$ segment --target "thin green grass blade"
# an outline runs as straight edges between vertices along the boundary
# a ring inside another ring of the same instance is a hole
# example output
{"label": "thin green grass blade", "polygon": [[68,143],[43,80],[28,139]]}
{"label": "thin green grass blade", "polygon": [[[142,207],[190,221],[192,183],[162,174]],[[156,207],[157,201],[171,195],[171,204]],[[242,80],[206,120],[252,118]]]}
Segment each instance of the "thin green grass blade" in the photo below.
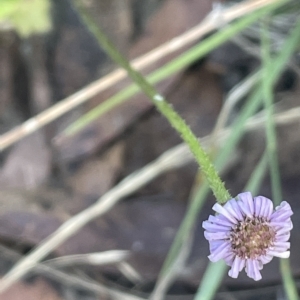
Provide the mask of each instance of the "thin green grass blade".
{"label": "thin green grass blade", "polygon": [[[272,70],[272,66],[271,49],[268,28],[264,21],[262,28],[262,45],[263,71],[263,82],[262,82],[264,94],[264,101],[266,113],[266,129],[267,151],[269,159],[272,193],[272,197],[275,204],[279,205],[282,200],[282,191],[280,173],[278,159],[276,129],[274,119],[274,109],[273,82],[269,80],[269,75]],[[298,300],[299,298],[296,285],[290,266],[289,259],[280,259],[280,269],[284,287],[288,300]]]}
{"label": "thin green grass blade", "polygon": [[269,156],[270,171],[271,179],[272,197],[275,204],[279,205],[282,200],[282,194],[280,174],[278,162],[277,145],[277,141],[275,124],[273,116],[274,114],[274,109],[273,82],[269,80],[269,75],[272,71],[272,63],[270,42],[268,34],[268,29],[266,26],[262,26],[262,51],[263,73],[263,78],[262,82],[264,105],[266,112],[266,121],[265,125],[266,137],[266,146]]}
{"label": "thin green grass blade", "polygon": [[208,300],[213,299],[222,281],[227,269],[227,267],[223,260],[215,263],[210,262],[207,267],[200,284],[197,292],[194,299],[197,300]]}
{"label": "thin green grass blade", "polygon": [[[261,104],[261,100],[263,92],[261,85],[253,94],[247,102],[244,109],[241,112],[232,126],[234,129],[231,134],[222,150],[221,154],[219,156],[216,160],[215,164],[218,169],[222,167],[231,153],[233,148],[237,143],[241,135],[243,134],[245,121],[258,109]],[[290,34],[286,41],[282,46],[282,50],[275,59],[272,59],[272,69],[267,75],[270,82],[274,85],[278,79],[286,64],[289,59],[293,53],[300,43],[300,20]]]}
{"label": "thin green grass blade", "polygon": [[209,187],[207,183],[208,182],[204,182],[202,186],[197,191],[195,195],[191,201],[186,213],[177,233],[162,267],[159,277],[160,278],[166,275],[176,260],[176,258],[185,240],[185,237],[190,235],[198,215],[204,204],[209,192]]}
{"label": "thin green grass blade", "polygon": [[268,153],[269,152],[265,151],[256,168],[255,169],[255,174],[252,176],[251,177],[247,184],[245,188],[245,191],[251,191],[252,194],[256,195],[259,191],[258,187],[260,187],[260,184],[263,179],[264,176],[268,165]]}
{"label": "thin green grass blade", "polygon": [[[227,26],[184,53],[169,63],[155,71],[145,78],[152,84],[155,84],[169,77],[175,73],[185,68],[206,55],[208,53],[230,39],[232,37],[256,21],[263,16],[283,5],[287,1],[279,1],[274,4],[254,12]],[[61,136],[70,136],[76,133],[101,116],[122,103],[134,96],[140,89],[135,83],[129,86],[105,101],[70,125],[62,132]]]}
{"label": "thin green grass blade", "polygon": [[299,300],[299,296],[296,284],[295,285],[295,281],[292,275],[292,271],[290,265],[290,260],[288,259],[280,259],[280,270],[282,275],[284,287],[288,300]]}

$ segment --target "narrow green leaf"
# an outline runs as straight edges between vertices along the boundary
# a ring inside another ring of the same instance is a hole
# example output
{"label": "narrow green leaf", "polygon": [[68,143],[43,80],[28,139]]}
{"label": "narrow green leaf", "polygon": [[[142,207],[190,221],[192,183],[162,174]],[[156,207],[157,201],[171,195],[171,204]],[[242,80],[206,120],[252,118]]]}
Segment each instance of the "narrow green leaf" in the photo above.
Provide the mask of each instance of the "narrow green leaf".
{"label": "narrow green leaf", "polygon": [[290,260],[288,259],[280,259],[280,270],[282,275],[285,292],[286,292],[288,300],[298,300],[299,298],[297,287],[294,279],[292,275],[292,271],[290,265]]}
{"label": "narrow green leaf", "polygon": [[[274,116],[274,109],[273,102],[274,104],[273,87],[274,83],[269,79],[269,75],[272,71],[272,67],[271,46],[269,36],[268,27],[266,23],[268,19],[263,22],[262,31],[262,47],[263,69],[263,74],[264,74],[262,83],[264,95],[264,102],[266,113],[266,129],[267,151],[269,159],[272,194],[273,201],[278,206],[282,200],[282,191],[278,158],[277,147],[276,129],[273,114]],[[289,300],[298,300],[299,298],[297,291],[297,287],[290,268],[289,259],[280,259],[280,269],[286,294]],[[298,32],[300,29],[300,20],[291,35],[296,34],[299,38]],[[282,52],[286,51],[284,48]]]}
{"label": "narrow green leaf", "polygon": [[204,274],[200,285],[194,299],[197,300],[208,300],[213,299],[215,294],[221,283],[226,272],[227,268],[226,264],[222,261],[218,261],[220,262],[212,263],[210,262]]}

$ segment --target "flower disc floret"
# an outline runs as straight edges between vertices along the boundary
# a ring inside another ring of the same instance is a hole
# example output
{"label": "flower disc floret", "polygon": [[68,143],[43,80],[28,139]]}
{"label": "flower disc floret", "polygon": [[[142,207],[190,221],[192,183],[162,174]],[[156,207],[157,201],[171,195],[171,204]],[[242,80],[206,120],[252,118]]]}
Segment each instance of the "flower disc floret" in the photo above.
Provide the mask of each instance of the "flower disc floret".
{"label": "flower disc floret", "polygon": [[275,231],[268,223],[264,218],[254,218],[252,219],[247,217],[244,221],[240,221],[237,225],[233,227],[230,236],[230,240],[233,251],[236,255],[243,259],[256,259],[263,255],[266,255],[267,249],[273,245],[275,238]]}
{"label": "flower disc floret", "polygon": [[213,208],[218,214],[215,216],[210,216],[208,220],[203,222],[204,234],[210,245],[210,252],[209,259],[213,262],[223,259],[231,268],[228,273],[231,277],[236,278],[241,270],[245,267],[247,275],[255,280],[260,280],[261,276],[260,271],[266,263],[270,262],[274,256],[285,258],[289,257],[290,253],[289,249],[291,244],[288,242],[290,235],[290,231],[293,226],[290,218],[293,213],[289,204],[284,201],[274,211],[273,204],[271,200],[262,196],[254,197],[254,199],[249,191],[238,195],[237,199],[230,199],[223,207],[219,204],[215,204]]}

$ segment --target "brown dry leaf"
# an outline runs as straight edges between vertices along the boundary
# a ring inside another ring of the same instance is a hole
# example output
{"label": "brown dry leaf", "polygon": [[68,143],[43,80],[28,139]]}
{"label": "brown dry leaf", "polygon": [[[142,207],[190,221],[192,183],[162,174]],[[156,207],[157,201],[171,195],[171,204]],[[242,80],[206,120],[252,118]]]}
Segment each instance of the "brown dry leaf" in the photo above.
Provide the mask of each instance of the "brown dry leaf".
{"label": "brown dry leaf", "polygon": [[[139,117],[152,107],[150,101],[143,99],[139,96],[126,103],[115,108],[101,117],[78,133],[73,136],[62,139],[54,140],[54,146],[56,150],[58,160],[62,163],[66,163],[80,160],[96,153],[104,146],[115,139],[119,135],[129,126],[133,124]],[[101,94],[102,101],[107,98]]]}
{"label": "brown dry leaf", "polygon": [[[19,211],[15,210],[16,211],[7,212],[0,215],[0,241],[5,244],[10,245],[22,252],[25,249],[30,249],[38,244],[54,232],[63,222],[58,218],[49,214],[43,213],[42,212],[36,213]],[[52,254],[61,255],[96,252],[99,248],[101,243],[99,232],[95,231],[93,227],[86,226],[55,250]]]}
{"label": "brown dry leaf", "polygon": [[46,181],[50,173],[51,163],[51,154],[46,145],[44,138],[41,133],[36,133],[31,135],[14,146],[14,147],[10,152],[0,172],[0,186],[7,188],[16,188],[33,189]]}
{"label": "brown dry leaf", "polygon": [[0,240],[4,241],[8,241],[13,244],[17,245],[25,245],[30,247],[34,246],[53,232],[61,223],[58,219],[47,214],[40,212],[38,214],[30,212],[22,211],[18,211],[16,207],[15,211],[8,211],[0,215]]}
{"label": "brown dry leaf", "polygon": [[2,294],[0,294],[0,300],[56,300],[63,300],[53,288],[43,279],[39,279],[34,281],[34,282],[30,284],[26,284],[21,282],[15,284],[9,289]]}
{"label": "brown dry leaf", "polygon": [[186,206],[182,203],[175,203],[172,198],[165,194],[161,194],[150,197],[146,197],[133,199],[120,203],[104,216],[94,221],[93,227],[98,233],[99,246],[98,251],[105,251],[113,249],[122,249],[131,251],[130,262],[143,277],[150,280],[155,280],[158,274],[164,258],[168,251],[184,213]]}
{"label": "brown dry leaf", "polygon": [[143,34],[132,47],[130,53],[130,57],[137,57],[147,52],[181,34],[201,22],[211,9],[212,1],[184,0],[165,0],[157,12],[150,17]]}
{"label": "brown dry leaf", "polygon": [[86,160],[76,173],[71,176],[68,180],[68,184],[71,188],[73,192],[77,195],[81,197],[85,197],[89,196],[96,199],[106,192],[110,188],[111,188],[119,173],[123,160],[122,161],[124,145],[121,143],[119,143],[114,146],[109,148],[101,157],[93,157]]}

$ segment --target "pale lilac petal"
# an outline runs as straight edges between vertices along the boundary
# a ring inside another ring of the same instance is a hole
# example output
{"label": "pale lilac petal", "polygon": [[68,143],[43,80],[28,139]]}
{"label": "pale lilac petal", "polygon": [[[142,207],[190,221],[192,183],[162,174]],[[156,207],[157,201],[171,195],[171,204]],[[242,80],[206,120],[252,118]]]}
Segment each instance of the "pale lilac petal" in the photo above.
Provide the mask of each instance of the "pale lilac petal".
{"label": "pale lilac petal", "polygon": [[211,253],[215,251],[221,244],[227,243],[227,241],[225,240],[211,240],[213,241],[209,241],[209,245],[210,251]]}
{"label": "pale lilac petal", "polygon": [[281,242],[285,242],[289,240],[290,236],[290,232],[280,235],[276,235],[275,240],[276,241]]}
{"label": "pale lilac petal", "polygon": [[[228,220],[224,217],[220,215],[216,216],[218,217],[214,216],[209,216],[208,222],[209,221],[216,224],[220,225],[229,226],[229,227],[233,225],[233,223]],[[224,218],[221,218],[222,217]]]}
{"label": "pale lilac petal", "polygon": [[259,270],[258,262],[257,260],[247,259],[246,266],[246,271],[248,276],[256,281],[260,280],[262,278],[260,273]]}
{"label": "pale lilac petal", "polygon": [[258,196],[254,198],[255,214],[256,218],[257,217],[267,218],[267,216],[269,220],[273,212],[273,204],[271,200],[265,197],[261,196]]}
{"label": "pale lilac petal", "polygon": [[238,199],[239,199],[246,205],[249,210],[252,216],[254,213],[254,207],[253,198],[250,192],[245,192],[243,193],[242,193],[238,195]]}
{"label": "pale lilac petal", "polygon": [[240,258],[236,256],[234,260],[231,268],[228,273],[229,276],[233,278],[237,278],[239,273],[243,268],[245,265],[245,260]]}
{"label": "pale lilac petal", "polygon": [[230,221],[235,224],[239,223],[238,222],[224,207],[217,203],[213,206],[213,208],[212,209],[220,214],[224,216]]}
{"label": "pale lilac petal", "polygon": [[253,266],[250,259],[247,259],[246,262],[245,266],[245,270],[248,276],[248,277],[253,278],[254,275]]}
{"label": "pale lilac petal", "polygon": [[210,246],[210,252],[213,253],[217,252],[223,249],[228,246],[229,242],[226,240],[214,240],[209,242]]}
{"label": "pale lilac petal", "polygon": [[235,254],[232,252],[228,252],[223,258],[225,262],[228,266],[231,266],[235,257]]}
{"label": "pale lilac petal", "polygon": [[270,224],[273,228],[278,229],[278,230],[282,228],[287,228],[291,229],[292,223],[293,222],[289,221],[286,223],[287,222],[277,221],[271,221]]}
{"label": "pale lilac petal", "polygon": [[248,207],[243,201],[239,200],[238,202],[237,200],[237,203],[242,213],[250,218],[254,217],[253,216],[253,215]]}
{"label": "pale lilac petal", "polygon": [[288,233],[291,230],[293,226],[292,225],[288,225],[290,226],[283,227],[280,229],[276,231],[276,236],[277,236]]}
{"label": "pale lilac petal", "polygon": [[[289,231],[293,228],[293,224],[291,220],[289,219],[285,222],[274,222],[273,224],[273,220],[271,223],[270,221],[270,225],[274,228],[275,227],[279,227],[280,228],[276,229],[276,232],[283,228],[288,229]],[[273,225],[274,223],[274,226]]]}
{"label": "pale lilac petal", "polygon": [[276,251],[285,251],[290,248],[290,242],[274,242],[273,247],[272,245],[272,249],[274,249]]}
{"label": "pale lilac petal", "polygon": [[268,206],[268,210],[266,212],[266,220],[267,220],[269,221],[274,209],[273,203],[272,201],[268,199],[270,202],[267,203],[269,203]]}
{"label": "pale lilac petal", "polygon": [[289,203],[285,201],[282,201],[280,205],[275,208],[276,211],[283,210],[281,211],[286,210],[290,211],[291,209],[291,207]]}
{"label": "pale lilac petal", "polygon": [[205,231],[204,234],[205,238],[210,241],[210,240],[214,240],[227,239],[229,238],[229,236],[228,232],[213,232],[213,233]]}
{"label": "pale lilac petal", "polygon": [[273,258],[273,256],[269,255],[263,255],[265,256],[260,256],[260,258],[259,258],[262,263],[265,264],[269,263]]}
{"label": "pale lilac petal", "polygon": [[273,220],[273,219],[280,220],[285,220],[289,218],[293,215],[293,213],[291,209],[282,209],[275,211],[272,215],[270,219]]}
{"label": "pale lilac petal", "polygon": [[258,196],[254,198],[254,203],[255,215],[256,217],[260,217],[261,215],[261,207],[262,209],[263,199],[265,197],[259,196]]}
{"label": "pale lilac petal", "polygon": [[[270,218],[271,221],[275,221],[277,222],[282,221],[280,222],[285,222],[289,220],[291,215],[294,214],[290,211],[284,211],[280,212],[278,211],[274,213]],[[278,214],[275,213],[279,212],[278,213]]]}
{"label": "pale lilac petal", "polygon": [[268,250],[267,254],[270,255],[282,258],[289,258],[290,254],[290,251],[286,251],[282,252],[273,250]]}
{"label": "pale lilac petal", "polygon": [[226,208],[237,220],[242,221],[244,219],[243,216],[242,212],[241,212],[236,200],[237,199],[231,199],[231,200],[227,202],[224,206],[224,208]]}
{"label": "pale lilac petal", "polygon": [[223,258],[230,250],[231,246],[230,243],[225,243],[218,248],[212,253],[208,257],[212,262],[216,262]]}
{"label": "pale lilac petal", "polygon": [[261,274],[259,270],[260,270],[259,266],[259,262],[256,260],[253,261],[254,267],[254,278],[252,278],[256,281],[261,280],[262,278]]}
{"label": "pale lilac petal", "polygon": [[260,196],[262,199],[262,206],[260,211],[260,215],[263,217],[267,220],[270,218],[273,212],[273,202],[269,199],[265,197],[261,196]]}
{"label": "pale lilac petal", "polygon": [[241,270],[245,267],[246,263],[246,260],[244,259],[243,258],[239,266],[239,271],[243,271]]}
{"label": "pale lilac petal", "polygon": [[214,224],[208,221],[204,221],[202,224],[202,227],[207,230],[211,232],[226,231],[226,232],[230,231],[230,227],[216,224]]}
{"label": "pale lilac petal", "polygon": [[270,220],[282,220],[282,216],[284,216],[284,218],[286,218],[290,217],[293,213],[289,204],[285,201],[284,201],[279,205],[281,206],[276,207],[275,211],[270,218]]}

